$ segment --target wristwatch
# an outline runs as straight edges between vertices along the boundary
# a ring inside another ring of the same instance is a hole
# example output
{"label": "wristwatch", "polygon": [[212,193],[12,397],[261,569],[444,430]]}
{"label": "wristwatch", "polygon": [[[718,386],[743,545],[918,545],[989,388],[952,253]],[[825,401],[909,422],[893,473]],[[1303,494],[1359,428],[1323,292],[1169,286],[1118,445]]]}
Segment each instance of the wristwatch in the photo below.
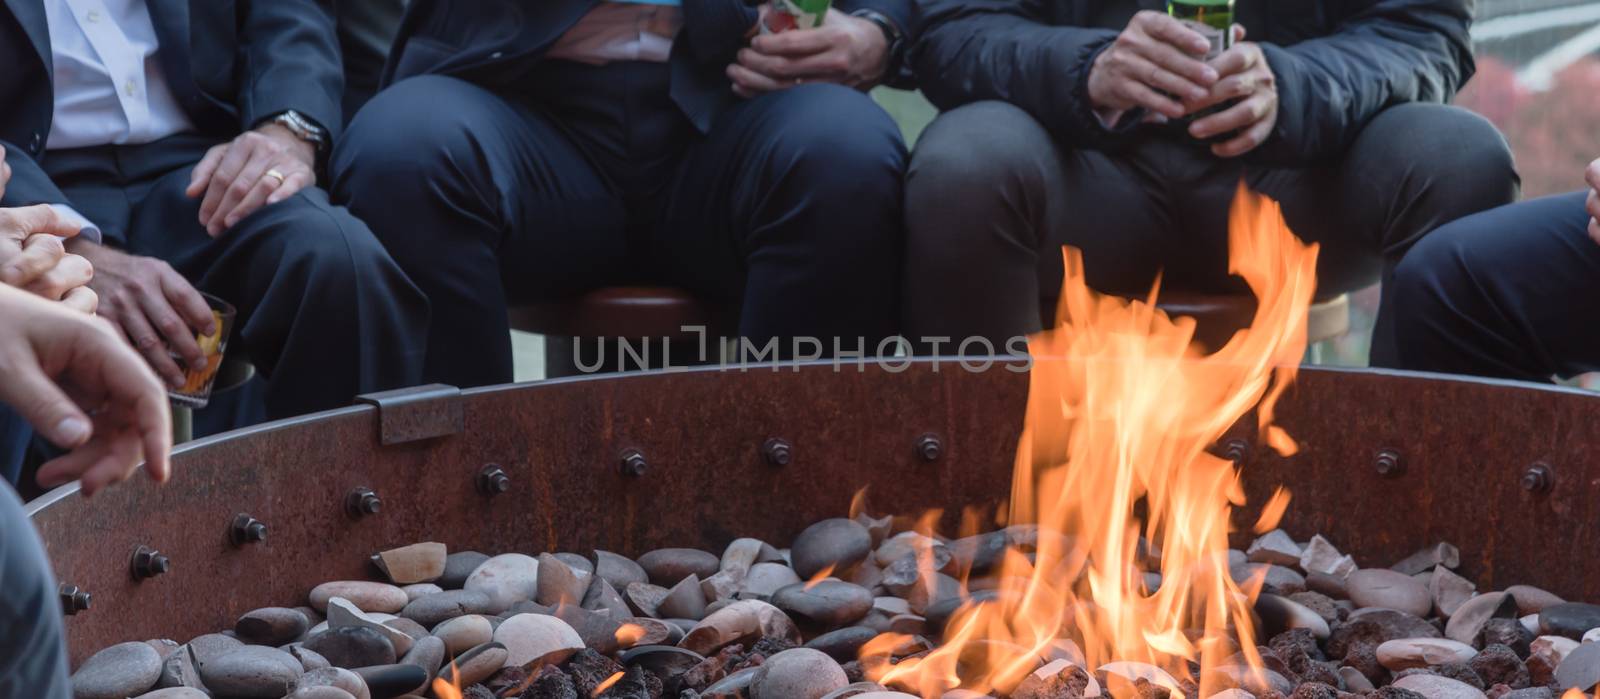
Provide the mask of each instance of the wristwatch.
{"label": "wristwatch", "polygon": [[297,138],[313,145],[314,149],[320,158],[329,145],[329,139],[327,133],[324,129],[294,110],[287,110],[269,119],[269,123],[277,124],[283,126]]}
{"label": "wristwatch", "polygon": [[878,26],[883,33],[887,41],[887,55],[886,68],[883,79],[886,83],[900,73],[906,44],[904,32],[895,22],[885,15],[875,10],[867,9],[861,9],[850,13],[851,16],[867,20]]}

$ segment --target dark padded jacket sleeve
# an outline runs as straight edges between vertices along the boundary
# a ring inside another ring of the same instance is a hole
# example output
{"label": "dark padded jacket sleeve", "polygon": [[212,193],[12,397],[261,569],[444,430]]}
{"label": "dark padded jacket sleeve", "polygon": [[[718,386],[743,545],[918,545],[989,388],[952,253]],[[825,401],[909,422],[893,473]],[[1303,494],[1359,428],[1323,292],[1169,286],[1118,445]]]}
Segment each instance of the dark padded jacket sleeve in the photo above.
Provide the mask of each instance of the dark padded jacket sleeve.
{"label": "dark padded jacket sleeve", "polygon": [[68,200],[37,163],[27,152],[11,143],[0,140],[0,146],[4,146],[6,161],[12,171],[12,176],[0,201],[0,207],[17,207],[38,204],[68,204]]}
{"label": "dark padded jacket sleeve", "polygon": [[942,111],[980,100],[1004,100],[1030,113],[1064,142],[1078,146],[1104,148],[1117,145],[1127,133],[1106,130],[1093,115],[1087,95],[1088,70],[1096,56],[1117,36],[1114,30],[1048,25],[1042,0],[929,0],[923,7],[922,34],[912,56],[921,90]]}
{"label": "dark padded jacket sleeve", "polygon": [[1351,4],[1358,8],[1347,14],[1329,35],[1285,46],[1261,45],[1279,84],[1279,117],[1272,137],[1248,157],[1254,163],[1281,166],[1304,166],[1341,153],[1371,118],[1386,107],[1405,102],[1447,102],[1475,71],[1469,40],[1470,0],[1374,0]]}
{"label": "dark padded jacket sleeve", "polygon": [[243,129],[253,128],[261,121],[281,112],[292,109],[310,118],[336,138],[342,123],[343,69],[333,16],[328,0],[253,0],[248,3],[241,33],[242,72],[238,105]]}

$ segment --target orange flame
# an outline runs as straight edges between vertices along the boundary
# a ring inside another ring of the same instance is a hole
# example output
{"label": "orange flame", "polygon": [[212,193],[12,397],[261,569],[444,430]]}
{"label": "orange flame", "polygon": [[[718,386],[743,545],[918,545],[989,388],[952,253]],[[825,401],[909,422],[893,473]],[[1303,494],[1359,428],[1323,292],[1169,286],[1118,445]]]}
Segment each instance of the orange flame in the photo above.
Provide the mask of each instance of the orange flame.
{"label": "orange flame", "polygon": [[[1009,693],[1068,639],[1078,642],[1089,672],[1102,667],[1118,679],[1105,689],[1126,698],[1136,677],[1182,694],[1191,661],[1200,663],[1199,696],[1212,696],[1226,680],[1217,674],[1238,644],[1245,666],[1227,669],[1235,678],[1259,672],[1261,663],[1252,629],[1251,608],[1260,581],[1242,586],[1231,578],[1226,558],[1232,507],[1245,501],[1236,465],[1207,451],[1244,413],[1257,406],[1263,440],[1282,454],[1292,453],[1296,445],[1271,419],[1274,403],[1292,378],[1306,344],[1306,316],[1314,289],[1317,246],[1301,244],[1288,229],[1276,203],[1240,185],[1230,213],[1230,268],[1248,284],[1258,301],[1252,324],[1209,356],[1193,345],[1195,321],[1169,317],[1154,306],[1155,289],[1144,302],[1097,295],[1088,288],[1080,253],[1067,248],[1057,327],[1029,338],[1033,361],[1026,423],[1019,444],[1007,522],[1036,525],[1028,551],[1012,548],[994,571],[996,598],[958,610],[946,626],[943,646],[891,665],[892,650],[905,639],[887,634],[862,648],[862,666],[869,679],[933,699],[957,687],[981,693]],[[1163,583],[1153,592],[1147,589],[1142,566],[1158,568]],[[1266,519],[1277,521],[1287,504],[1287,493],[1275,496]]]}
{"label": "orange flame", "polygon": [[624,672],[618,671],[597,685],[591,694],[591,697],[598,697],[611,687],[621,680],[624,676]]}
{"label": "orange flame", "polygon": [[834,574],[836,565],[831,563],[819,570],[805,582],[803,589],[810,590]]}
{"label": "orange flame", "polygon": [[432,682],[432,689],[434,696],[438,699],[463,699],[463,694],[459,682],[459,673],[453,658],[447,669],[439,674]]}
{"label": "orange flame", "polygon": [[848,517],[853,520],[866,511],[866,499],[868,491],[868,487],[864,486],[853,495],[848,513]]}
{"label": "orange flame", "polygon": [[639,641],[645,637],[647,631],[642,625],[631,623],[622,623],[613,636],[621,648],[631,648],[639,643]]}

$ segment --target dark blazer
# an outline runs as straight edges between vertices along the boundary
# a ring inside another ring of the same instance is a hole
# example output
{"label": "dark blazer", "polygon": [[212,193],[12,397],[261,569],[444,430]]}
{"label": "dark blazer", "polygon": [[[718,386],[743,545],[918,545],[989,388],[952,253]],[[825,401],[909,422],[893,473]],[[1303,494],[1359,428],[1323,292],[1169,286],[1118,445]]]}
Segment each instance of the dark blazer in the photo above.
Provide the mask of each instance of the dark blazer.
{"label": "dark blazer", "polygon": [[[1248,158],[1263,165],[1302,166],[1341,153],[1368,120],[1385,107],[1410,101],[1447,102],[1474,72],[1469,35],[1471,0],[1237,0],[1235,20],[1247,27],[1247,40],[1259,42],[1277,79],[1280,105],[1275,132]],[[1121,27],[1095,27],[1114,0],[926,0],[922,39],[912,55],[922,91],[944,110],[977,100],[1004,100],[1027,110],[1065,143],[1078,147],[1113,149],[1136,137],[1136,123],[1113,132],[1102,128],[1088,107],[1087,77],[1094,58],[1114,39]],[[1124,11],[1165,8],[1161,0],[1139,0]]]}
{"label": "dark blazer", "polygon": [[[443,74],[461,78],[495,91],[509,92],[521,89],[547,50],[601,0],[414,0],[392,48],[384,84],[420,74]],[[745,34],[756,23],[757,11],[740,0],[684,0],[684,27],[674,43],[671,59],[672,96],[701,131],[707,130],[716,114],[735,98],[724,70],[745,43]],[[891,19],[911,38],[918,23],[918,9],[914,0],[836,0],[836,8],[846,12],[870,8]]]}
{"label": "dark blazer", "polygon": [[[226,140],[285,110],[295,109],[335,135],[342,125],[340,104],[343,78],[334,25],[326,0],[146,0],[160,45],[158,56],[176,98],[199,131]],[[40,167],[53,113],[52,61],[43,0],[5,0],[0,7],[0,140],[14,173],[2,204],[66,203],[66,199]]]}

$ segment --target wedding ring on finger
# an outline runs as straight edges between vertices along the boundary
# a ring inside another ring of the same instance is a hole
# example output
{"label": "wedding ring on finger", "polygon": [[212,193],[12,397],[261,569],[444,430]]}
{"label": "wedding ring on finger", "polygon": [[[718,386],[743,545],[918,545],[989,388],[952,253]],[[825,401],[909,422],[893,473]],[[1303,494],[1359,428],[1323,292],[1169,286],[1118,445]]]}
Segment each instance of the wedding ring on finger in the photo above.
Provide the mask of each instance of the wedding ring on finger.
{"label": "wedding ring on finger", "polygon": [[266,177],[274,178],[280,186],[286,181],[286,177],[275,168],[266,171],[263,175],[264,179]]}

